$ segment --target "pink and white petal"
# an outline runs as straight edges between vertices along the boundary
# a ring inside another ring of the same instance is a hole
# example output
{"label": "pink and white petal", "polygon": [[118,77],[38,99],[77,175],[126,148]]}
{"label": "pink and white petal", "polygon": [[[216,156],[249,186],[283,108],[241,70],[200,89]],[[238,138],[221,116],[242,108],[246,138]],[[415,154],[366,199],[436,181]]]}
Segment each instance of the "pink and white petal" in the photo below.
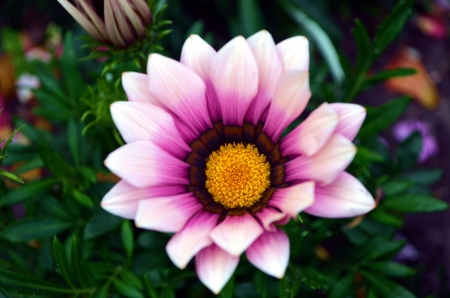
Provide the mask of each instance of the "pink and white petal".
{"label": "pink and white petal", "polygon": [[112,172],[133,186],[141,188],[167,184],[189,184],[188,173],[189,165],[165,151],[153,143],[148,141],[137,141],[123,146],[110,153],[104,163]]}
{"label": "pink and white petal", "polygon": [[217,224],[219,214],[213,213],[206,211],[200,210],[188,221],[181,231],[177,233],[171,238],[166,247],[166,251],[169,257],[175,265],[181,269],[184,269],[193,256],[197,254],[200,250],[212,244],[213,243],[209,236],[210,232]]}
{"label": "pink and white petal", "polygon": [[262,234],[264,230],[258,222],[249,214],[243,215],[227,216],[223,222],[221,223],[210,232],[210,237],[214,242],[216,244],[227,252],[234,256],[238,256],[245,251],[258,236]]}
{"label": "pink and white petal", "polygon": [[110,108],[112,117],[124,140],[128,143],[141,140],[147,140],[152,142],[179,159],[184,159],[191,150],[184,141],[179,132],[171,115],[162,109],[154,105],[140,102],[126,102],[120,101],[112,104]]}
{"label": "pink and white petal", "polygon": [[223,47],[218,52],[212,63],[210,71],[211,81],[213,85],[221,108],[223,119],[225,125],[242,125],[244,120],[245,115],[251,102],[258,92],[258,67],[254,57],[246,41],[242,36],[238,36],[230,41]]}
{"label": "pink and white petal", "polygon": [[258,66],[259,76],[259,80],[258,93],[256,97],[252,102],[246,116],[246,121],[254,124],[254,125],[258,124],[263,113],[270,103],[272,99],[280,76],[283,69],[282,63],[272,37],[266,30],[262,30],[248,38],[247,41]]}
{"label": "pink and white petal", "polygon": [[239,262],[239,257],[233,256],[229,254],[214,244],[202,249],[195,257],[196,269],[197,274],[201,282],[217,296],[231,277]]}
{"label": "pink and white petal", "polygon": [[168,196],[181,194],[187,192],[186,186],[182,185],[165,185],[148,188],[137,188],[128,183],[123,180],[121,180],[104,196],[101,202],[102,208],[112,214],[134,220],[138,207],[139,200],[162,196]]}
{"label": "pink and white petal", "polygon": [[307,39],[303,36],[296,36],[285,40],[277,44],[277,49],[281,57],[283,64],[284,70],[291,69],[296,69],[304,71],[309,71],[309,43]]}
{"label": "pink and white petal", "polygon": [[336,112],[332,109],[328,103],[324,103],[311,113],[298,127],[291,131],[288,135],[284,137],[280,143],[280,149],[284,156],[293,154],[310,156],[318,152],[322,148],[332,135],[335,129],[338,124],[339,118]]}
{"label": "pink and white petal", "polygon": [[216,55],[216,51],[206,42],[198,35],[193,34],[186,40],[183,46],[180,61],[182,63],[198,74],[199,76],[204,82],[209,79],[210,69],[211,64],[213,60]]}
{"label": "pink and white petal", "polygon": [[221,111],[214,88],[212,85],[210,77],[210,68],[213,60],[217,53],[213,48],[198,35],[190,35],[184,44],[182,50],[180,62],[184,64],[197,73],[204,82],[206,86],[206,98],[208,110],[213,123],[220,121],[222,116]]}
{"label": "pink and white petal", "polygon": [[148,61],[148,65],[147,69],[149,81],[149,89],[151,94],[158,100],[159,104],[165,107],[178,117],[195,132],[202,133],[212,127],[208,114],[205,95],[206,86],[200,77],[193,71],[186,66],[177,61],[163,56],[159,54],[150,54]]}
{"label": "pink and white petal", "polygon": [[246,255],[249,261],[256,267],[267,274],[280,279],[283,278],[288,264],[290,252],[290,246],[288,237],[282,230],[278,229],[274,232],[265,231],[247,250]]}
{"label": "pink and white petal", "polygon": [[185,194],[147,199],[139,201],[138,209],[135,220],[137,227],[152,230],[163,232],[176,232],[180,231],[189,219],[197,212],[204,207],[192,193],[185,193]]}
{"label": "pink and white petal", "polygon": [[300,156],[285,164],[286,181],[305,180],[313,180],[318,181],[320,185],[327,185],[333,182],[341,172],[343,172],[353,159],[356,153],[356,148],[351,141],[341,135],[335,134],[330,139],[323,147],[321,150],[312,156]]}
{"label": "pink and white petal", "polygon": [[148,80],[148,76],[145,74],[134,72],[123,72],[122,75],[122,85],[129,101],[136,102],[144,102],[153,104],[161,107],[158,101],[151,95],[149,91]]}
{"label": "pink and white petal", "polygon": [[267,231],[271,231],[272,232],[276,230],[276,228],[273,223],[277,222],[285,218],[286,214],[284,213],[279,212],[274,209],[270,207],[266,207],[268,208],[263,208],[262,210],[255,214],[255,215],[261,222],[263,226]]}
{"label": "pink and white petal", "polygon": [[326,186],[317,186],[315,190],[315,197],[316,199],[313,205],[306,209],[305,212],[319,217],[334,218],[352,217],[364,214],[372,210],[376,205],[372,196],[357,178],[345,172],[342,172],[333,183]]}
{"label": "pink and white petal", "polygon": [[281,210],[285,214],[289,215],[291,218],[296,219],[299,213],[314,203],[314,192],[315,184],[313,181],[309,181],[290,186],[291,187],[277,189],[273,194],[268,204],[269,206],[277,208]]}
{"label": "pink and white petal", "polygon": [[310,73],[298,70],[287,70],[282,73],[277,85],[264,127],[264,131],[273,141],[277,141],[286,127],[303,112],[308,102],[311,95],[309,87],[309,74]]}
{"label": "pink and white petal", "polygon": [[335,132],[344,136],[350,140],[354,139],[359,131],[366,116],[366,109],[360,105],[347,103],[333,103],[329,105],[336,111],[339,116],[339,122],[336,128]]}

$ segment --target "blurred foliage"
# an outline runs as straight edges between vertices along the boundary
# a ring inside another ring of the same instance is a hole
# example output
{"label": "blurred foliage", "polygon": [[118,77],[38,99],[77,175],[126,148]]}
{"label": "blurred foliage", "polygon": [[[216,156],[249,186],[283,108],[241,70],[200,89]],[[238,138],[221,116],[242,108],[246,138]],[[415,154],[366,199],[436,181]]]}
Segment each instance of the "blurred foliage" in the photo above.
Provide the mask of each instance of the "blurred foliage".
{"label": "blurred foliage", "polygon": [[[37,75],[42,86],[32,91],[39,104],[33,111],[34,115],[46,118],[52,125],[51,131],[35,127],[26,120],[16,117],[14,124],[28,140],[28,144],[10,143],[12,136],[4,142],[0,155],[0,212],[0,297],[30,297],[39,296],[62,297],[209,297],[213,296],[198,280],[192,263],[183,272],[172,265],[164,248],[171,235],[135,228],[131,222],[109,214],[100,207],[100,201],[116,180],[102,165],[106,155],[123,143],[109,114],[110,103],[127,99],[121,86],[121,73],[126,70],[145,71],[145,59],[154,50],[178,59],[184,39],[190,34],[199,34],[217,49],[234,35],[241,34],[247,37],[263,28],[268,29],[277,41],[296,34],[307,35],[311,44],[311,86],[313,97],[308,108],[314,108],[322,102],[352,102],[358,94],[391,77],[412,75],[414,69],[397,69],[368,74],[374,62],[401,31],[412,12],[413,0],[386,1],[392,11],[381,23],[372,38],[362,22],[356,19],[353,34],[357,47],[357,56],[354,62],[345,57],[338,45],[343,35],[331,16],[336,4],[321,0],[312,2],[303,0],[261,1],[254,0],[185,2],[180,0],[151,2],[154,22],[145,42],[125,50],[98,51],[99,44],[84,36],[78,27],[64,34],[62,56],[52,53],[52,63],[26,60],[17,30],[4,28],[2,32],[2,51],[13,55],[17,76],[25,72]],[[356,140],[358,152],[348,171],[360,179],[377,200],[378,206],[368,214],[355,219],[329,220],[302,214],[300,220],[291,222],[284,227],[291,241],[290,263],[285,278],[278,280],[258,271],[243,257],[235,273],[219,297],[396,297],[414,297],[416,268],[409,267],[393,259],[405,245],[405,241],[396,239],[396,232],[403,226],[405,215],[410,212],[432,212],[447,209],[447,204],[432,195],[429,187],[441,178],[441,169],[423,169],[418,167],[417,159],[422,143],[419,134],[413,134],[399,145],[396,152],[391,152],[379,135],[402,115],[409,103],[409,97],[400,97],[378,107],[367,106],[367,118]],[[38,178],[19,187],[22,172],[39,169],[43,172]],[[8,0],[2,13],[24,9],[29,1],[20,2]],[[58,5],[55,1],[40,0],[36,9],[52,8]],[[13,208],[24,207],[24,216],[18,218]],[[170,30],[165,27],[173,22]]]}

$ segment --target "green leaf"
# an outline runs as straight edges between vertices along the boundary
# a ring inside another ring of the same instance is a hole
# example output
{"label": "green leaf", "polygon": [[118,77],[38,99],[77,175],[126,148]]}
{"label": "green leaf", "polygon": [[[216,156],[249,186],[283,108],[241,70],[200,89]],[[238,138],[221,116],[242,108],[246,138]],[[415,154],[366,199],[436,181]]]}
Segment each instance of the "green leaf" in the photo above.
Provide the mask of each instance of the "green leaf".
{"label": "green leaf", "polygon": [[55,235],[52,243],[53,253],[56,263],[59,269],[59,272],[71,288],[74,288],[72,281],[74,279],[74,275],[73,270],[68,261],[67,255],[65,250],[61,243],[59,241]]}
{"label": "green leaf", "polygon": [[408,212],[433,212],[440,211],[444,210],[448,208],[448,204],[442,200],[432,197],[422,195],[410,194],[407,194],[389,198],[385,200],[381,203],[384,208],[397,211]]}
{"label": "green leaf", "polygon": [[121,234],[122,244],[125,250],[126,254],[128,258],[131,258],[133,253],[134,247],[134,240],[133,229],[130,223],[130,221],[126,220],[125,219],[122,223],[121,230]]}
{"label": "green leaf", "polygon": [[378,262],[370,263],[366,265],[367,267],[380,273],[386,276],[395,277],[404,277],[413,275],[417,272],[415,270],[407,266],[401,264],[388,261],[384,262]]}
{"label": "green leaf", "polygon": [[378,207],[373,210],[373,211],[369,213],[369,217],[378,222],[387,225],[397,227],[399,227],[403,225],[403,220],[402,220],[386,211],[379,206]]}
{"label": "green leaf", "polygon": [[232,298],[233,296],[235,280],[234,276],[232,276],[224,287],[221,291],[219,297],[222,298]]}
{"label": "green leaf", "polygon": [[367,118],[358,134],[358,138],[362,138],[374,135],[386,128],[390,126],[397,118],[401,116],[408,106],[410,101],[410,96],[404,96],[396,99],[392,100],[378,108],[368,109]]}
{"label": "green leaf", "polygon": [[26,242],[30,240],[41,240],[46,238],[51,237],[73,227],[75,224],[74,222],[64,221],[59,219],[49,218],[24,218],[26,219],[19,220],[5,227],[1,233],[0,232],[0,237],[5,238],[12,242]]}
{"label": "green leaf", "polygon": [[34,296],[41,296],[43,295],[55,297],[60,297],[65,294],[65,295],[74,294],[80,291],[68,289],[70,288],[61,287],[55,284],[32,277],[18,274],[1,269],[0,270],[0,289],[5,292],[12,293],[18,295],[27,295],[27,297]]}
{"label": "green leaf", "polygon": [[0,169],[0,176],[2,176],[18,183],[19,183],[23,184],[24,182],[21,178],[14,174]]}
{"label": "green leaf", "polygon": [[64,38],[63,49],[64,49],[63,53],[61,57],[61,66],[64,78],[64,82],[67,84],[67,88],[69,92],[69,95],[72,100],[77,100],[84,91],[87,85],[84,81],[80,73],[77,68],[77,64],[76,49],[73,42],[74,38],[72,32],[68,31]]}
{"label": "green leaf", "polygon": [[350,272],[349,272],[341,279],[331,288],[329,298],[344,298],[348,296],[353,290],[354,280],[354,273]]}
{"label": "green leaf", "polygon": [[124,295],[125,297],[134,298],[144,298],[144,296],[139,290],[135,288],[116,278],[113,281],[113,283],[117,291]]}
{"label": "green leaf", "polygon": [[351,258],[356,261],[360,260],[365,261],[379,259],[383,257],[393,255],[399,251],[405,245],[406,241],[398,241],[382,239],[378,238],[374,238],[369,242],[358,252]]}
{"label": "green leaf", "polygon": [[94,206],[94,205],[90,197],[86,195],[80,191],[76,189],[72,189],[71,191],[73,198],[75,198],[78,202],[84,206],[89,208],[93,208]]}
{"label": "green leaf", "polygon": [[442,169],[437,168],[439,169],[425,170],[423,169],[408,173],[404,175],[405,178],[411,180],[416,184],[423,185],[431,185],[437,182],[441,179],[443,171],[442,170]]}
{"label": "green leaf", "polygon": [[39,201],[41,205],[46,212],[47,213],[53,217],[56,217],[64,220],[70,220],[74,219],[72,217],[61,204],[57,199],[50,195],[46,195],[41,199]]}
{"label": "green leaf", "polygon": [[418,164],[419,155],[422,149],[422,139],[420,134],[417,130],[416,132],[412,133],[409,137],[402,142],[398,148],[396,153],[398,160],[398,164],[401,169],[410,169],[414,167]]}
{"label": "green leaf", "polygon": [[75,275],[80,283],[82,287],[89,287],[94,285],[93,280],[94,280],[91,273],[89,269],[84,262],[83,262],[79,245],[77,238],[74,235],[71,239],[71,251],[70,255],[71,263]]}
{"label": "green leaf", "polygon": [[51,187],[59,182],[59,179],[53,178],[49,178],[47,179],[41,180],[28,183],[16,189],[10,191],[4,196],[0,200],[0,206],[10,205],[24,200],[31,196],[36,196],[44,192],[48,191]]}
{"label": "green leaf", "polygon": [[409,76],[417,73],[416,69],[410,68],[397,68],[395,69],[391,69],[382,71],[375,74],[365,79],[362,89],[368,89],[372,87],[377,84],[394,77],[400,77]]}
{"label": "green leaf", "polygon": [[71,154],[75,163],[75,165],[79,165],[81,160],[82,144],[82,139],[81,132],[82,130],[79,122],[76,121],[74,117],[71,117],[68,124],[67,131],[67,136],[68,140],[67,140]]}
{"label": "green leaf", "polygon": [[[255,288],[261,296],[261,298],[267,298],[269,293],[269,277],[264,273],[260,271],[258,271],[254,276],[253,283],[255,287]],[[232,295],[231,296],[223,295],[224,298],[227,297],[232,297]],[[233,281],[233,287],[234,285],[234,279]],[[231,293],[232,294],[232,290]]]}
{"label": "green leaf", "polygon": [[401,180],[395,179],[382,184],[381,187],[383,189],[385,196],[390,197],[390,196],[394,196],[405,192],[409,189],[414,185],[414,182],[409,180]]}
{"label": "green leaf", "polygon": [[400,0],[397,4],[393,10],[383,21],[379,26],[376,31],[373,41],[373,47],[375,56],[374,58],[381,54],[400,32],[411,15],[412,13],[412,6],[415,0]]}
{"label": "green leaf", "polygon": [[238,9],[239,27],[242,31],[246,37],[247,37],[263,29],[264,29],[264,24],[261,9],[257,0],[239,0],[237,8]]}
{"label": "green leaf", "polygon": [[367,148],[359,146],[357,149],[357,152],[355,156],[354,161],[356,164],[361,164],[373,162],[379,162],[384,161],[384,157],[380,154]]}
{"label": "green leaf", "polygon": [[98,213],[94,215],[86,226],[84,232],[84,239],[86,240],[91,239],[102,234],[107,232],[117,227],[121,223],[122,219],[116,216],[112,215],[101,209],[100,209]]}
{"label": "green leaf", "polygon": [[363,276],[366,278],[369,283],[373,288],[378,295],[385,298],[414,298],[415,296],[410,292],[398,284],[391,281],[387,279],[380,275],[373,274],[366,271],[362,271]]}
{"label": "green leaf", "polygon": [[355,71],[357,77],[361,75],[365,75],[369,68],[371,64],[372,50],[372,45],[366,28],[359,19],[355,19],[355,26],[352,30],[352,32],[356,42],[358,51],[357,52],[357,57]]}
{"label": "green leaf", "polygon": [[138,289],[142,289],[142,283],[140,279],[131,271],[124,269],[125,270],[121,270],[119,274],[120,278],[127,284],[133,287]]}
{"label": "green leaf", "polygon": [[296,22],[306,30],[314,39],[317,45],[319,50],[322,54],[328,66],[335,81],[340,82],[344,81],[344,72],[340,64],[340,60],[336,50],[333,44],[327,34],[323,30],[316,22],[311,19],[295,6],[287,1],[280,1],[278,2],[293,19]]}
{"label": "green leaf", "polygon": [[145,274],[143,274],[143,284],[145,292],[149,298],[157,298],[158,296],[158,295],[153,286],[150,282],[148,276]]}

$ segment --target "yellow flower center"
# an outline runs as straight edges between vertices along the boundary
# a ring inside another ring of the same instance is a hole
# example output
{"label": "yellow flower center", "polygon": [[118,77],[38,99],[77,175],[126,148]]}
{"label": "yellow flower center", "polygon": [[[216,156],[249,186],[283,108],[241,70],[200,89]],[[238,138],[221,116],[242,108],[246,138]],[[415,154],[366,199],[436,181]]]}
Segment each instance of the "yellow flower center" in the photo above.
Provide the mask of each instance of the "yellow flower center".
{"label": "yellow flower center", "polygon": [[236,144],[226,144],[220,147],[220,149],[211,153],[207,159],[206,170],[206,189],[212,194],[214,201],[221,204],[226,208],[249,207],[259,200],[264,192],[270,185],[270,165],[267,161],[265,155],[259,153],[253,144],[245,146],[241,143]]}

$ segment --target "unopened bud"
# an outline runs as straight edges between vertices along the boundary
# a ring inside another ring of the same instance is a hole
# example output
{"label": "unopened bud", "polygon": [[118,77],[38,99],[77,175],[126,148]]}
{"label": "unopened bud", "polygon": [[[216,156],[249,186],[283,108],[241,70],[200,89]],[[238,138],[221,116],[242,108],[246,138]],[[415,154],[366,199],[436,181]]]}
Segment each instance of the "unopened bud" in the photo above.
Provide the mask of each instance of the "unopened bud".
{"label": "unopened bud", "polygon": [[76,7],[67,0],[57,0],[87,32],[95,39],[101,42],[106,43],[118,48],[126,48],[137,41],[145,38],[146,33],[146,29],[151,22],[151,13],[149,8],[144,0],[103,0],[104,6],[103,17],[97,12],[91,0],[74,0]]}

